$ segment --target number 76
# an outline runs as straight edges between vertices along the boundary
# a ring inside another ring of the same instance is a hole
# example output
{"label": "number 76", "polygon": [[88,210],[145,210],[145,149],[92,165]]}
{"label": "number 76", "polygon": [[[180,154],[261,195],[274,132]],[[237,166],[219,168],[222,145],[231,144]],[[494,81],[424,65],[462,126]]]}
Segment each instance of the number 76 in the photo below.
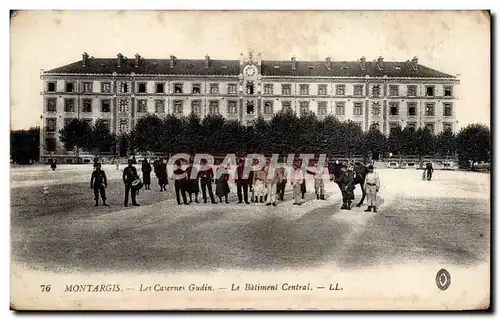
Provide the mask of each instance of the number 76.
{"label": "number 76", "polygon": [[41,292],[50,292],[51,288],[50,284],[46,285],[40,285],[41,289]]}

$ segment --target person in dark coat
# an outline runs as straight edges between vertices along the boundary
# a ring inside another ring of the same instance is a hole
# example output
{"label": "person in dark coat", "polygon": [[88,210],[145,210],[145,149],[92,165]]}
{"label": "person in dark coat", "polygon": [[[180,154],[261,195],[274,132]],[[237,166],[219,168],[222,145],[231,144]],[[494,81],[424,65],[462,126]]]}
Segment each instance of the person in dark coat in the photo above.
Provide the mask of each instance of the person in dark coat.
{"label": "person in dark coat", "polygon": [[198,177],[200,181],[204,203],[207,203],[207,188],[211,201],[212,205],[217,203],[215,200],[214,194],[212,190],[212,185],[214,177],[214,173],[212,167],[209,166],[206,159],[202,159],[201,163],[201,167],[198,173]]}
{"label": "person in dark coat", "polygon": [[95,206],[98,206],[99,195],[99,193],[103,202],[103,206],[108,206],[108,204],[106,204],[106,196],[105,189],[107,186],[107,178],[105,173],[101,168],[101,164],[96,162],[95,166],[95,170],[92,172],[90,184],[90,188],[94,190],[94,194]]}
{"label": "person in dark coat", "polygon": [[[225,204],[229,203],[228,200],[228,195],[230,192],[230,190],[228,182],[230,177],[229,173],[221,173],[219,177],[216,180],[216,194],[219,198],[219,202],[222,203],[222,197],[226,198],[225,199]],[[224,169],[228,170],[230,166],[225,166]],[[222,171],[222,167],[218,169]]]}
{"label": "person in dark coat", "polygon": [[144,159],[143,163],[142,161],[142,169],[141,167],[143,178],[143,182],[145,189],[146,190],[150,190],[151,178],[151,174],[152,168],[150,164],[147,159]]}
{"label": "person in dark coat", "polygon": [[55,171],[56,167],[57,169],[56,159],[53,159],[53,160],[50,166],[53,171]]}
{"label": "person in dark coat", "polygon": [[302,199],[304,199],[305,195],[306,191],[307,193],[306,186],[306,179],[304,178],[300,186],[301,196]]}
{"label": "person in dark coat", "polygon": [[236,178],[235,180],[237,188],[238,203],[243,203],[243,199],[246,204],[250,204],[248,200],[248,188],[250,184],[250,181],[249,176],[245,177],[244,178],[245,164],[245,160],[243,159],[239,159],[238,164],[236,171]]}
{"label": "person in dark coat", "polygon": [[427,163],[426,168],[427,180],[430,181],[431,181],[432,176],[433,172],[433,168],[431,163]]}
{"label": "person in dark coat", "polygon": [[157,170],[156,174],[158,179],[158,183],[160,187],[160,191],[167,191],[166,186],[168,183],[167,164],[165,159],[160,159],[160,160],[157,166]]}
{"label": "person in dark coat", "polygon": [[284,167],[280,167],[276,169],[278,176],[277,189],[276,187],[277,199],[280,201],[284,201],[284,195],[287,182],[287,173]]}
{"label": "person in dark coat", "polygon": [[[181,205],[183,202],[186,206],[190,204],[187,202],[186,191],[186,187],[188,183],[188,179],[185,170],[182,169],[182,165],[180,160],[179,160],[175,162],[175,169],[173,173],[172,177],[174,181],[174,186],[178,205]],[[181,194],[182,196],[182,203],[181,200]]]}
{"label": "person in dark coat", "polygon": [[188,181],[187,184],[186,191],[189,195],[189,203],[192,203],[192,197],[194,193],[195,199],[195,203],[199,203],[198,198],[199,191],[199,187],[198,170],[193,166],[192,161],[189,166],[186,168],[186,172]]}
{"label": "person in dark coat", "polygon": [[137,193],[135,189],[132,186],[132,182],[137,179],[138,179],[138,176],[136,168],[132,165],[133,163],[133,159],[129,159],[128,164],[128,166],[124,169],[123,174],[123,181],[125,185],[125,193],[124,206],[127,207],[129,198],[129,193],[131,194],[132,204],[134,206],[139,206],[136,201],[136,197]]}
{"label": "person in dark coat", "polygon": [[352,201],[354,198],[354,189],[353,180],[354,182],[353,175],[353,169],[350,165],[348,168],[343,168],[340,176],[338,180],[339,181],[339,185],[342,191],[342,195],[343,203],[341,209],[351,210]]}

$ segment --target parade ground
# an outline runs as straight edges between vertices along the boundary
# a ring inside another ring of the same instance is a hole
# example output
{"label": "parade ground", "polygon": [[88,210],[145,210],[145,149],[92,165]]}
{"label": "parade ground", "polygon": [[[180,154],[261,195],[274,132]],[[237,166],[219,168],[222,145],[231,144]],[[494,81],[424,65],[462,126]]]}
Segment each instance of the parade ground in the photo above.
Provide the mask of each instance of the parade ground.
{"label": "parade ground", "polygon": [[[411,169],[377,169],[381,182],[378,213],[364,212],[365,206],[348,211],[340,210],[341,195],[337,185],[329,181],[325,183],[326,200],[315,200],[313,181],[309,180],[303,206],[293,206],[291,187],[287,185],[284,202],[279,202],[277,208],[260,204],[237,204],[236,187],[231,183],[230,204],[205,204],[177,205],[171,180],[165,192],[160,192],[154,174],[150,191],[142,189],[137,199],[141,207],[123,206],[124,187],[121,178],[124,165],[118,171],[113,164],[102,166],[108,177],[107,196],[110,207],[94,207],[93,190],[89,188],[92,165],[60,165],[54,172],[47,166],[11,167],[11,254],[13,262],[33,268],[58,272],[107,270],[111,272],[120,270],[137,271],[215,270],[226,269],[262,270],[288,268],[297,269],[328,264],[340,268],[366,268],[403,261],[417,263],[431,259],[446,264],[466,266],[489,262],[490,250],[490,174],[456,171],[435,171],[432,181],[422,181],[422,171]],[[356,202],[360,199],[361,192],[358,185],[355,190]],[[49,193],[44,194],[45,185]]]}

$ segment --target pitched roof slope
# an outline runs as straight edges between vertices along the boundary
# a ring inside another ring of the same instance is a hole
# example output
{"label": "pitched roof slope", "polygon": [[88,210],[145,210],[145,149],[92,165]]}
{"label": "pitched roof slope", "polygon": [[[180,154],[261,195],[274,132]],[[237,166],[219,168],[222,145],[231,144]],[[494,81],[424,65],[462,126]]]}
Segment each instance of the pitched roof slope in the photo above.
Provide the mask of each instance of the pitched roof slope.
{"label": "pitched roof slope", "polygon": [[[205,59],[175,59],[171,68],[171,59],[141,59],[138,67],[135,67],[135,59],[124,59],[122,66],[118,67],[116,58],[89,58],[86,66],[82,66],[82,60],[44,72],[44,74],[111,74],[115,73],[120,74],[159,74],[186,75],[216,75],[237,76],[240,72],[239,60],[214,60],[210,59],[207,68]],[[362,69],[360,61],[333,61],[329,64],[325,61],[295,61],[295,71],[292,67],[293,61],[262,61],[262,68],[261,72],[263,76],[305,76],[328,77],[364,77],[368,75],[374,77],[398,77],[433,78],[454,78],[456,77],[419,64],[416,71],[409,61],[403,62],[383,62],[380,67],[376,61],[366,61],[364,69]]]}

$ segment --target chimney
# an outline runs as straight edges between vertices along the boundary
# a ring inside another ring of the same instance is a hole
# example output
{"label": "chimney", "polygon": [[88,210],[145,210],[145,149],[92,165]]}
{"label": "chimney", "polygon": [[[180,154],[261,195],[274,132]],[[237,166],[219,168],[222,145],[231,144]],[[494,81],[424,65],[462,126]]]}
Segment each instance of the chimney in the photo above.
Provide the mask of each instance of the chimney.
{"label": "chimney", "polygon": [[380,70],[383,70],[383,57],[379,56],[379,58],[377,60],[377,65]]}
{"label": "chimney", "polygon": [[141,57],[137,52],[135,55],[135,65],[134,65],[137,69],[139,66],[139,65]]}
{"label": "chimney", "polygon": [[208,54],[206,54],[205,57],[205,68],[209,68],[210,60],[210,58]]}
{"label": "chimney", "polygon": [[360,58],[360,64],[361,70],[365,71],[366,69],[366,57],[364,56]]}
{"label": "chimney", "polygon": [[416,71],[418,71],[418,57],[415,56],[411,61],[412,68]]}
{"label": "chimney", "polygon": [[173,68],[175,64],[175,59],[177,58],[173,55],[170,55],[170,68]]}
{"label": "chimney", "polygon": [[296,70],[296,57],[294,56],[293,55],[291,59],[292,61],[292,70]]}
{"label": "chimney", "polygon": [[331,57],[327,57],[326,60],[326,68],[329,70],[331,70]]}
{"label": "chimney", "polygon": [[87,53],[85,51],[82,55],[82,67],[86,67],[88,64],[88,59],[89,57]]}
{"label": "chimney", "polygon": [[240,53],[240,65],[243,65],[243,62],[244,58],[243,53]]}
{"label": "chimney", "polygon": [[258,53],[257,62],[260,67],[261,64],[261,53]]}
{"label": "chimney", "polygon": [[117,61],[117,65],[118,67],[122,67],[123,63],[123,58],[124,58],[122,54],[120,53],[118,53],[117,56],[118,57]]}

